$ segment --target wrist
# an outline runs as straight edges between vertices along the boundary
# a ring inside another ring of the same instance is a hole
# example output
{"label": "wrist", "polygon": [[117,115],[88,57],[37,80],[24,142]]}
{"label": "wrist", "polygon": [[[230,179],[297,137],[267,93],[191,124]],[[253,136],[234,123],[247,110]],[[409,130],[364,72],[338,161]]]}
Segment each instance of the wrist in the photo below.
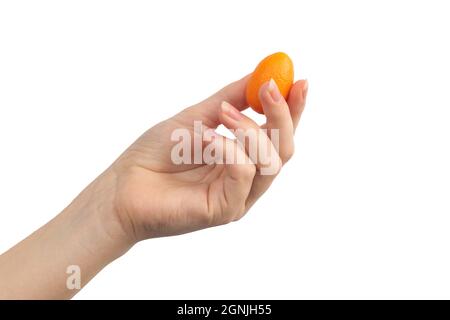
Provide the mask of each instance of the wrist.
{"label": "wrist", "polygon": [[132,234],[127,229],[127,225],[118,214],[115,208],[116,173],[112,170],[108,169],[83,190],[61,214],[67,217],[75,234],[80,234],[77,237],[80,244],[88,253],[101,259],[106,264],[118,258],[130,249],[136,242]]}

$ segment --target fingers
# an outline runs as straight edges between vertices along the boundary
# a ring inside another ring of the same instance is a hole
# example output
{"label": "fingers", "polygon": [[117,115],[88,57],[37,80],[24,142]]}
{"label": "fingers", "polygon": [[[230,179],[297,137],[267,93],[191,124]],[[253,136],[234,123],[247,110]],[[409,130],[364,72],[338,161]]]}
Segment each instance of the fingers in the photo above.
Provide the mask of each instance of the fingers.
{"label": "fingers", "polygon": [[241,113],[229,103],[223,101],[221,105],[221,111],[219,115],[219,118],[222,124],[229,129],[231,129],[242,147],[245,149],[248,156],[255,164],[259,172],[264,175],[276,175],[281,168],[281,160],[273,144],[265,132],[251,119]]}
{"label": "fingers", "polygon": [[[245,213],[253,204],[268,188],[281,168],[282,162],[274,146],[269,138],[266,134],[254,121],[242,114],[232,106],[224,101],[221,106],[220,120],[228,128],[234,130],[235,136],[243,145],[249,158],[254,162],[258,170],[255,176],[249,193],[245,203]],[[243,135],[237,131],[239,129],[246,134]],[[251,148],[256,145],[257,152]],[[255,132],[258,134],[251,134]]]}
{"label": "fingers", "polygon": [[227,202],[227,205],[220,218],[220,223],[228,223],[232,221],[239,220],[246,212],[246,202],[251,189],[254,177],[256,173],[256,167],[246,154],[245,150],[243,149],[234,141],[226,139],[228,145],[226,149],[234,148],[236,154],[236,158],[245,159],[243,163],[233,164],[226,164],[225,166],[226,174],[224,178],[223,187],[224,196]]}
{"label": "fingers", "polygon": [[[307,89],[307,83],[303,80],[297,82],[291,89],[288,105],[283,98],[272,81],[265,84],[260,88],[260,98],[267,121],[264,127],[268,129],[268,132],[273,144],[275,145],[279,153],[283,163],[287,162],[294,152],[294,144],[293,135],[294,131],[304,107],[305,100],[302,94],[303,87]],[[274,179],[274,176],[256,175],[253,185],[248,197],[246,206],[248,210],[256,201],[270,186]],[[276,132],[278,132],[278,136],[276,137]]]}
{"label": "fingers", "polygon": [[259,97],[265,114],[267,118],[267,121],[264,127],[268,129],[268,133],[284,164],[292,157],[294,150],[294,142],[293,137],[294,129],[289,107],[287,103],[281,94],[274,80],[272,78],[270,81],[262,85],[259,91]]}
{"label": "fingers", "polygon": [[297,127],[305,106],[308,89],[308,80],[298,80],[292,87],[288,99],[288,103],[292,119],[294,130],[294,132]]}

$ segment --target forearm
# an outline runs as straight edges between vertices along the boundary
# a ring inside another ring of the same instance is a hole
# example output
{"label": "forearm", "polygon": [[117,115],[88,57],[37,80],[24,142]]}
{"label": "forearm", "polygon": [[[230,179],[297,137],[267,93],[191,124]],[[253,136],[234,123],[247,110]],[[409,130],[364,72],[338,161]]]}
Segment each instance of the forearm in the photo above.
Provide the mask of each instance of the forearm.
{"label": "forearm", "polygon": [[111,180],[115,177],[110,173],[105,173],[90,185],[62,212],[52,220],[8,251],[0,256],[0,299],[64,299],[72,297],[79,290],[67,286],[67,280],[71,275],[67,273],[69,266],[80,267],[81,288],[104,267],[127,251],[131,247],[133,242],[127,238],[120,222],[112,215],[114,191],[109,189],[115,187]]}

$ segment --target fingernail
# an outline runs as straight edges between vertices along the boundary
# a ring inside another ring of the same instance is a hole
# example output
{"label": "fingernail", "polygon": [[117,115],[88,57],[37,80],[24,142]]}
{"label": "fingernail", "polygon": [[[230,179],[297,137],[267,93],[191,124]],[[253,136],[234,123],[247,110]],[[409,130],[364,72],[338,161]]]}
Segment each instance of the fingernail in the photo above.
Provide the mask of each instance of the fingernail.
{"label": "fingernail", "polygon": [[282,96],[279,90],[277,85],[273,79],[271,78],[269,82],[268,90],[271,96],[274,101],[274,102],[278,102],[281,98]]}
{"label": "fingernail", "polygon": [[303,95],[303,99],[306,99],[306,97],[308,90],[308,81],[309,80],[305,79],[305,83],[303,87],[302,93]]}
{"label": "fingernail", "polygon": [[242,120],[241,119],[241,114],[237,109],[227,102],[225,101],[224,100],[221,104],[221,109],[223,113],[231,118],[236,121]]}

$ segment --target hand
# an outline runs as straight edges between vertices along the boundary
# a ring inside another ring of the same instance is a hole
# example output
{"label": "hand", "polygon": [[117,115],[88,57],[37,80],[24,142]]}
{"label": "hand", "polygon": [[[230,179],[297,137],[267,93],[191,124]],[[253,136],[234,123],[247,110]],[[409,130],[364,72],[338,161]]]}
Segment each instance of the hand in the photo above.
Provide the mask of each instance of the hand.
{"label": "hand", "polygon": [[[114,199],[114,212],[126,233],[135,241],[156,237],[180,234],[227,223],[240,219],[269,187],[282,165],[290,159],[294,151],[294,143],[293,136],[304,108],[307,91],[307,82],[303,80],[296,82],[292,88],[287,102],[280,94],[275,84],[268,82],[260,88],[260,97],[267,120],[261,128],[252,120],[239,112],[246,108],[245,89],[248,76],[229,85],[202,102],[188,108],[171,118],[156,125],[141,136],[113,165],[109,170],[114,173],[116,183]],[[194,121],[201,121],[205,127],[215,129],[220,123],[229,129],[254,130],[258,133],[249,144],[254,143],[259,150],[267,147],[272,150],[269,158],[251,156],[248,149],[244,151],[235,140],[221,138],[225,145],[234,144],[236,152],[241,152],[248,161],[244,164],[174,164],[171,158],[171,152],[176,142],[171,140],[171,135],[176,129],[185,128],[194,137],[196,133],[194,129]],[[279,146],[271,142],[271,129],[279,129]],[[270,166],[275,169],[274,174],[264,175],[260,170],[266,166]],[[267,134],[261,129],[269,129]]]}
{"label": "hand", "polygon": [[[265,83],[260,90],[260,98],[268,121],[261,127],[240,112],[246,104],[244,95],[247,77],[231,84],[204,101],[185,110],[150,129],[133,144],[101,175],[96,179],[61,213],[41,228],[0,256],[0,299],[58,299],[71,297],[104,267],[130,249],[137,241],[149,238],[179,234],[230,222],[241,218],[267,189],[285,162],[292,156],[294,149],[293,135],[304,107],[308,84],[304,80],[294,83],[287,103],[281,96],[273,83]],[[236,130],[236,141],[217,136],[211,141],[204,141],[203,147],[218,146],[217,150],[226,150],[230,145],[245,163],[228,162],[224,164],[207,162],[175,164],[171,155],[176,142],[170,138],[175,130],[184,129],[192,137],[203,134],[203,130],[195,130],[194,121],[201,121],[207,132],[221,124],[232,130],[244,129],[256,135],[241,136]],[[75,266],[81,273],[68,278],[67,267]],[[69,286],[67,281],[78,277],[80,286]],[[266,168],[272,168],[271,174],[263,174]]]}

